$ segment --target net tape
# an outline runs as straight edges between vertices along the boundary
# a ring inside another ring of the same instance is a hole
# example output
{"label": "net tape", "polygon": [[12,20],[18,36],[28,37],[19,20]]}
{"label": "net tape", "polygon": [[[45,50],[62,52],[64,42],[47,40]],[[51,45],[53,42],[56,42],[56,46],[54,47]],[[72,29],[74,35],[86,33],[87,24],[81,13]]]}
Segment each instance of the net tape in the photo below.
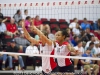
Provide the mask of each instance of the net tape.
{"label": "net tape", "polygon": [[62,58],[66,58],[79,59],[83,59],[96,60],[100,60],[100,58],[94,57],[85,57],[73,56],[66,56],[54,55],[48,55],[36,54],[30,54],[22,53],[18,53],[6,52],[0,52],[0,54],[11,54],[15,55],[28,56],[36,56],[45,57],[49,57]]}

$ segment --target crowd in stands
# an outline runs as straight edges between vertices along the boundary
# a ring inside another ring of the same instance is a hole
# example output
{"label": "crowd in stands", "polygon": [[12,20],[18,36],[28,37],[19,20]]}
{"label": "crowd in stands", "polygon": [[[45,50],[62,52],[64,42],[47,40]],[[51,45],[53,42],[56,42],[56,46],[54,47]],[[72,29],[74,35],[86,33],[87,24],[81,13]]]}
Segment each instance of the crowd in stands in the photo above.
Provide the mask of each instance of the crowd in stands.
{"label": "crowd in stands", "polygon": [[[28,9],[24,10],[24,15],[21,14],[21,10],[17,10],[17,11],[13,17],[9,20],[3,16],[0,9],[0,51],[13,52],[22,52],[30,54],[39,54],[39,47],[33,44],[35,42],[31,43],[25,38],[24,33],[22,28],[22,24],[23,18],[25,21],[25,27],[32,37],[33,37],[37,40],[40,39],[39,36],[32,32],[31,26],[33,22],[32,22],[34,19],[34,25],[39,29],[42,31],[46,31],[49,35],[48,36],[49,39],[54,40],[56,40],[55,39],[54,35],[57,30],[62,29],[66,29],[66,32],[68,32],[69,36],[67,36],[66,41],[70,43],[74,48],[77,51],[75,52],[71,52],[72,57],[73,56],[86,57],[100,57],[100,19],[98,19],[95,23],[92,21],[88,21],[87,18],[84,18],[80,23],[77,18],[75,18],[69,23],[66,21],[62,22],[54,21],[51,22],[47,20],[46,21],[40,20],[40,17],[38,15],[34,18],[32,18],[28,13]],[[26,56],[24,61],[23,58],[25,57],[15,55],[13,55],[7,54],[9,55],[4,54],[0,54],[0,65],[2,65],[1,69],[4,70],[6,69],[6,63],[7,62],[10,64],[7,64],[9,66],[9,70],[13,70],[13,60],[19,60],[17,61],[20,65],[21,69],[25,69],[28,59],[31,59],[32,61],[33,66],[36,66],[34,69],[37,70],[41,69],[41,57],[33,57],[31,56],[27,57]],[[78,65],[81,61],[81,66],[85,65],[84,66],[84,68],[88,73],[90,75],[91,75],[91,68],[93,69],[95,74],[99,71],[100,63],[100,61],[85,60],[73,59],[72,59],[74,66],[75,69],[78,69]],[[67,25],[63,28],[60,28],[60,24],[62,23],[62,25]],[[36,63],[39,63],[38,68],[36,65]]]}

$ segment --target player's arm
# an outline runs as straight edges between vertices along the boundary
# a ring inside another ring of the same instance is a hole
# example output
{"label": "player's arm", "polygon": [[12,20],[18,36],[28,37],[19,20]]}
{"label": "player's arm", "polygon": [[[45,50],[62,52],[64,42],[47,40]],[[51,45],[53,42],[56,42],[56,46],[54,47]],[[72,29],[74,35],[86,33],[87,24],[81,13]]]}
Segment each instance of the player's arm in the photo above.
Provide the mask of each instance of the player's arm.
{"label": "player's arm", "polygon": [[31,42],[33,42],[38,45],[39,44],[39,40],[36,40],[30,36],[26,29],[24,25],[24,22],[22,22],[22,26],[24,33],[25,37]]}
{"label": "player's arm", "polygon": [[[52,41],[45,36],[40,30],[33,25],[32,26],[33,31],[35,31],[37,35],[39,35],[40,38],[44,40],[41,42],[45,44],[46,42],[48,45],[52,45]],[[33,23],[32,22],[32,24],[33,24]]]}
{"label": "player's arm", "polygon": [[75,52],[74,46],[73,48],[70,44],[67,44],[67,49],[71,52]]}

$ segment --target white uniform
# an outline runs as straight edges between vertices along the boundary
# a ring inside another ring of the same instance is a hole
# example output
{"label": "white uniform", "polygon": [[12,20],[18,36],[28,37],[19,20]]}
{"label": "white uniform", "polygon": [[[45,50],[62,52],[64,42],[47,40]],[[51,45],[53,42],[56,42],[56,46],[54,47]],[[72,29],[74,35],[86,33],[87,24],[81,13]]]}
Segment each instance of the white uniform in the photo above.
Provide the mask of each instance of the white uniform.
{"label": "white uniform", "polygon": [[[70,56],[70,53],[66,46],[68,43],[69,42],[64,42],[60,47],[59,45],[56,41],[55,55],[68,56]],[[60,67],[68,66],[72,64],[71,60],[69,59],[71,58],[57,58],[58,64]]]}
{"label": "white uniform", "polygon": [[[49,57],[42,57],[42,70],[46,73],[52,72],[51,71],[55,68],[56,68],[57,65],[54,59],[55,58]],[[47,44],[44,45],[46,46],[42,46],[42,44],[40,44],[40,54],[47,55],[54,55],[54,45],[52,43],[52,46],[50,46]]]}

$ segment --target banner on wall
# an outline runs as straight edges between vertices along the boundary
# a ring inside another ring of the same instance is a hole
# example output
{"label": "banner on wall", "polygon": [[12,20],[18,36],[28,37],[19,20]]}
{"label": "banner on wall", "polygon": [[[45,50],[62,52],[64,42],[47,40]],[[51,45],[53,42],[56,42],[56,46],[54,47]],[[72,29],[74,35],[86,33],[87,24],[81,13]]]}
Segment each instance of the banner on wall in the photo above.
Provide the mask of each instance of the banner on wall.
{"label": "banner on wall", "polygon": [[27,3],[12,3],[4,4],[0,4],[0,8],[6,8],[19,7],[48,7],[52,6],[50,7],[55,6],[71,6],[84,5],[99,5],[100,4],[100,0],[95,0],[89,1],[91,0],[83,1],[79,0],[81,1],[68,1],[64,2],[66,1],[63,1],[59,2],[61,1],[57,2],[41,2]]}

